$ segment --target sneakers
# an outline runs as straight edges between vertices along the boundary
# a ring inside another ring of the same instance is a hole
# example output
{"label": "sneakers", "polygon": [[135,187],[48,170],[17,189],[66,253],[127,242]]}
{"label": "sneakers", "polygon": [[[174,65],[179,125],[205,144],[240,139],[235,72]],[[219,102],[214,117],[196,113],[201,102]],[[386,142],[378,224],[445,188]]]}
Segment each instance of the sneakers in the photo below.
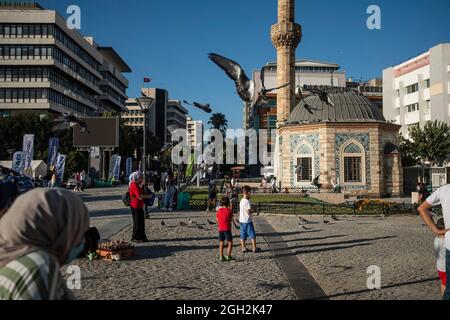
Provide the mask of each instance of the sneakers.
{"label": "sneakers", "polygon": [[243,248],[242,251],[242,253],[248,253],[249,251],[249,249],[245,248]]}
{"label": "sneakers", "polygon": [[231,256],[227,256],[223,257],[223,256],[218,259],[222,262],[228,261],[232,261],[235,259]]}
{"label": "sneakers", "polygon": [[261,249],[259,248],[255,248],[253,251],[253,253],[257,253],[261,252]]}

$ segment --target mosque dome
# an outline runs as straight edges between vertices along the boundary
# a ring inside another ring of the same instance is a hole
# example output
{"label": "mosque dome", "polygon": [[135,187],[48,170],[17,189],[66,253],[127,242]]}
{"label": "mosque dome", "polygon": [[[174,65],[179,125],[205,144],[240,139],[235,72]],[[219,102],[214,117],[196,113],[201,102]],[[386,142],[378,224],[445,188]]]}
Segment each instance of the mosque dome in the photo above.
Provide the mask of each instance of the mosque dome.
{"label": "mosque dome", "polygon": [[366,97],[356,92],[338,92],[327,94],[335,106],[332,106],[322,101],[319,96],[313,95],[306,98],[295,107],[288,118],[288,124],[310,123],[331,122],[386,122],[382,113],[374,103]]}

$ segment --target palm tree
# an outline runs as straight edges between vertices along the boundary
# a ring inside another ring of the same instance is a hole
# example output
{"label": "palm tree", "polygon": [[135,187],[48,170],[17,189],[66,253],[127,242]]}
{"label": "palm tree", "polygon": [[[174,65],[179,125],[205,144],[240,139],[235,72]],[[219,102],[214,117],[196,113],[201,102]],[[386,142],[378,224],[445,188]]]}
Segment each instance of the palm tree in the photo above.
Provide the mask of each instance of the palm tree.
{"label": "palm tree", "polygon": [[225,132],[228,127],[228,121],[223,113],[213,113],[208,122],[209,125],[211,125],[211,129],[216,129],[222,132],[223,135],[225,135]]}

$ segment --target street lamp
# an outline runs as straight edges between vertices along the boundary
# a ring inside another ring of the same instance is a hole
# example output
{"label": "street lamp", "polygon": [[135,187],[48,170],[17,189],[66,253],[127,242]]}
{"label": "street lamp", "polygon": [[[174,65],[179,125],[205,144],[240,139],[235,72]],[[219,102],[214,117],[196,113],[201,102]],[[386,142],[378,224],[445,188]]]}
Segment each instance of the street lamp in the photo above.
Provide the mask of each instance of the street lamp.
{"label": "street lamp", "polygon": [[8,149],[7,151],[10,157],[11,161],[13,160],[13,155],[16,150],[14,149]]}
{"label": "street lamp", "polygon": [[147,127],[146,120],[148,112],[152,105],[153,105],[154,99],[150,97],[144,96],[137,98],[136,100],[138,104],[141,109],[142,114],[144,115],[143,126],[143,148],[142,167],[145,178],[146,166],[146,131]]}

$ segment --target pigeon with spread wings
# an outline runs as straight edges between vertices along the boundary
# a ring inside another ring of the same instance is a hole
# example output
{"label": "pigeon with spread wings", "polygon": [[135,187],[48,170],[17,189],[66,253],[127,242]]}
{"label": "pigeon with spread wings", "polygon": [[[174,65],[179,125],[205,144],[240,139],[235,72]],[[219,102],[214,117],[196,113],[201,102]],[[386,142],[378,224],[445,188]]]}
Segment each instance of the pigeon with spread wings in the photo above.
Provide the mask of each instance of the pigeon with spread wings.
{"label": "pigeon with spread wings", "polygon": [[297,92],[296,92],[300,97],[301,100],[304,104],[304,108],[312,115],[315,113],[312,111],[317,111],[317,109],[313,108],[309,105],[308,105],[304,99],[302,92],[302,90],[300,86],[297,86]]}
{"label": "pigeon with spread wings", "polygon": [[183,100],[184,103],[188,105],[193,106],[207,113],[211,113],[212,111],[210,104],[202,104],[195,102],[191,103],[187,102],[189,101]]}
{"label": "pigeon with spread wings", "polygon": [[263,99],[265,100],[266,94],[275,90],[285,87],[289,85],[289,83],[282,86],[276,88],[266,89],[264,82],[264,76],[265,66],[261,71],[261,76],[262,88],[258,93],[256,90],[254,81],[249,79],[245,72],[240,65],[236,62],[223,56],[214,53],[210,53],[209,58],[225,72],[235,83],[237,92],[240,97],[244,102],[254,105]]}
{"label": "pigeon with spread wings", "polygon": [[78,124],[81,128],[80,133],[89,133],[86,122],[70,114],[63,114],[58,118],[53,121],[53,126],[51,129],[52,132],[55,133],[64,131],[74,127]]}
{"label": "pigeon with spread wings", "polygon": [[321,101],[331,106],[331,107],[335,107],[335,105],[331,98],[330,99],[329,92],[326,92],[328,91],[318,89],[310,88],[306,85],[304,85],[303,88],[306,91],[308,91],[314,95],[317,95]]}

